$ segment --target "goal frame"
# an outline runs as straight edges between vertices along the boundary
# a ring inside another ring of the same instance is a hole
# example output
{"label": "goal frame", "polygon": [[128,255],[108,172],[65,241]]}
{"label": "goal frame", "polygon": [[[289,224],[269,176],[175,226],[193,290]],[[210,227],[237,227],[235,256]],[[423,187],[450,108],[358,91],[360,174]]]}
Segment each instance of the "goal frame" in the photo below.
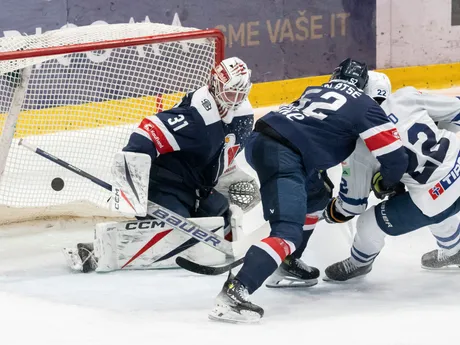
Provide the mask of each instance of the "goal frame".
{"label": "goal frame", "polygon": [[[205,29],[192,31],[163,34],[104,41],[84,43],[16,51],[0,52],[0,61],[22,59],[47,56],[62,55],[92,51],[126,47],[131,47],[169,42],[178,42],[197,39],[215,39],[215,63],[218,64],[224,59],[225,47],[225,38],[223,33],[218,29]],[[32,65],[22,69],[20,73],[21,80],[14,92],[13,101],[7,115],[0,137],[0,183],[6,166],[7,159],[13,140],[17,123],[31,73]]]}
{"label": "goal frame", "polygon": [[0,61],[43,56],[59,55],[97,50],[101,50],[108,49],[151,44],[155,44],[167,42],[190,40],[204,38],[214,38],[216,41],[215,60],[217,64],[224,59],[224,46],[225,38],[223,33],[218,29],[207,29],[205,30],[200,30],[176,33],[155,35],[115,40],[68,45],[45,48],[33,49],[19,51],[5,52],[0,52]]}

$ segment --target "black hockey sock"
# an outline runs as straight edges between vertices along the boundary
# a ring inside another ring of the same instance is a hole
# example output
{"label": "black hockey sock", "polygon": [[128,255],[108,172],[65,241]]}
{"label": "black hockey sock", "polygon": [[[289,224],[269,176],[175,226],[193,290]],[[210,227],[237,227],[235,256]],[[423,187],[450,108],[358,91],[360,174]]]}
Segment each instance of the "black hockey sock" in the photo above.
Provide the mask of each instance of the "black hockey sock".
{"label": "black hockey sock", "polygon": [[304,230],[303,233],[303,238],[302,243],[295,251],[291,256],[292,257],[298,259],[300,259],[301,258],[311,236],[313,232],[313,230]]}

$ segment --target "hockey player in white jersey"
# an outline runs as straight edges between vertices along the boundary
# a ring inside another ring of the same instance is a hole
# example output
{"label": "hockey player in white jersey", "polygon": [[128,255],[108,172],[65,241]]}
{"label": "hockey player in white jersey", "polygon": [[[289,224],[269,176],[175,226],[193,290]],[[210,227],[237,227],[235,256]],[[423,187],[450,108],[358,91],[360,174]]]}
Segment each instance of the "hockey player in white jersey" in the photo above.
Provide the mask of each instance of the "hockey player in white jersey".
{"label": "hockey player in white jersey", "polygon": [[[364,212],[357,221],[357,231],[349,258],[329,266],[326,270],[326,280],[343,281],[364,275],[371,271],[373,262],[383,247],[386,235],[398,236],[428,225],[438,243],[439,248],[422,256],[422,267],[429,269],[436,269],[453,265],[460,265],[460,230],[458,213],[460,209],[460,152],[460,145],[455,133],[438,128],[435,122],[442,124],[458,124],[460,120],[460,102],[458,98],[423,93],[411,87],[406,87],[395,92],[382,103],[382,107],[397,129],[411,159],[407,172],[401,180],[407,188],[407,192],[401,187],[395,195],[366,211],[369,185],[373,187],[376,196],[382,198],[378,189],[374,187],[379,178],[379,165],[362,144],[358,144],[352,156],[343,163],[343,173],[341,187],[338,197],[332,200],[324,214],[327,221],[333,223],[349,220],[354,216]],[[379,95],[384,97],[391,92],[391,85],[387,77],[380,73],[375,72],[369,76],[367,93],[375,99]]]}

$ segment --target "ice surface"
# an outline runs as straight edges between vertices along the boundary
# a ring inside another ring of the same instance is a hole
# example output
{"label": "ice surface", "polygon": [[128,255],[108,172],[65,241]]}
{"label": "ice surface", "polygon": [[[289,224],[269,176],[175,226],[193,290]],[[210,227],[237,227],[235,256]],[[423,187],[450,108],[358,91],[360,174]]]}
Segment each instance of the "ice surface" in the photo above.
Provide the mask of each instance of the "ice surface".
{"label": "ice surface", "polygon": [[[111,344],[148,343],[227,344],[257,342],[268,344],[298,343],[329,344],[349,344],[422,345],[444,340],[457,342],[455,331],[460,313],[460,273],[436,273],[424,271],[419,266],[420,256],[436,244],[429,233],[424,230],[398,238],[389,238],[370,275],[361,281],[342,285],[320,282],[317,286],[303,290],[285,290],[261,288],[253,297],[253,301],[264,307],[266,315],[259,325],[228,325],[209,321],[206,316],[226,276],[209,277],[197,275],[181,270],[129,271],[100,274],[77,274],[69,272],[59,251],[60,247],[91,239],[91,225],[78,222],[51,221],[39,224],[28,224],[0,230],[0,344]],[[347,230],[322,224],[313,235],[309,250],[304,257],[308,263],[316,265],[323,270],[329,264],[347,256]]]}
{"label": "ice surface", "polygon": [[[315,287],[302,290],[285,290],[261,288],[251,299],[265,309],[265,316],[259,325],[235,325],[218,323],[207,320],[207,313],[212,307],[214,299],[225,279],[225,275],[214,277],[200,276],[182,270],[128,271],[99,274],[74,274],[67,269],[60,248],[92,240],[93,220],[61,220],[24,223],[0,227],[0,345],[31,344],[36,345],[47,344],[111,345],[124,344],[258,344],[409,345],[458,344],[456,330],[460,313],[460,272],[428,272],[420,268],[420,255],[435,247],[435,241],[426,229],[396,238],[387,238],[387,245],[377,259],[372,272],[363,280],[339,285],[321,282]],[[320,224],[313,235],[304,259],[323,270],[327,265],[347,257],[351,238],[349,227]],[[255,213],[248,222],[261,222]],[[337,183],[337,171],[332,171],[333,178]]]}

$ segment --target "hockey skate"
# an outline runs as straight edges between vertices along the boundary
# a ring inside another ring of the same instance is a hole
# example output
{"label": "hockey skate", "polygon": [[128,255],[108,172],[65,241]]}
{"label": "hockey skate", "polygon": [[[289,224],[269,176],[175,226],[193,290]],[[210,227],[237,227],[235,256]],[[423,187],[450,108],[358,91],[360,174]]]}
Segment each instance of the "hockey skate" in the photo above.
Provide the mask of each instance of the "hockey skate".
{"label": "hockey skate", "polygon": [[324,281],[335,282],[333,281],[342,282],[347,281],[351,279],[355,279],[359,277],[363,277],[369,273],[372,269],[372,262],[365,266],[356,266],[350,257],[344,260],[331,265],[327,267],[325,271],[326,277],[323,278]]}
{"label": "hockey skate", "polygon": [[460,250],[455,253],[451,253],[448,251],[441,249],[437,249],[424,254],[421,259],[421,264],[422,268],[429,270],[450,270],[448,269],[459,270],[460,268]]}
{"label": "hockey skate", "polygon": [[81,272],[86,273],[93,271],[97,268],[97,262],[95,258],[93,253],[94,247],[92,243],[78,243],[76,248],[63,248],[62,251],[66,259],[68,265],[72,270]]}
{"label": "hockey skate", "polygon": [[266,287],[271,288],[302,288],[314,286],[318,283],[318,278],[320,274],[319,270],[317,268],[306,265],[302,260],[288,256],[285,259],[274,273],[268,279],[266,283]]}
{"label": "hockey skate", "polygon": [[262,308],[248,301],[249,294],[245,286],[235,279],[232,273],[230,271],[228,278],[216,299],[215,305],[213,309],[209,314],[209,319],[219,321],[234,323],[251,323],[258,322],[264,313]]}

